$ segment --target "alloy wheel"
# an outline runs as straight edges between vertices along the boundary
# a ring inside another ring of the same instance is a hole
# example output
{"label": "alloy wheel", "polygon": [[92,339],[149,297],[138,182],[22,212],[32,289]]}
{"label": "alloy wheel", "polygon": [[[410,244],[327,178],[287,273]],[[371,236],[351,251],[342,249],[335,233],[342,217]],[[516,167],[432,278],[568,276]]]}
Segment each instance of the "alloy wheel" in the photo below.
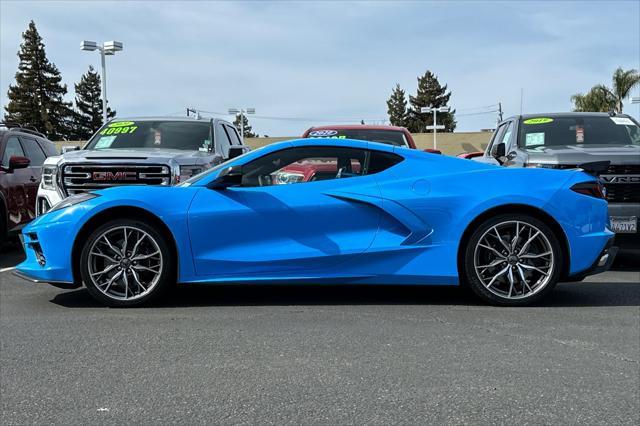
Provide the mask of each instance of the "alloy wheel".
{"label": "alloy wheel", "polygon": [[98,236],[90,247],[88,258],[88,270],[90,279],[97,289],[109,298],[128,301],[139,299],[150,293],[158,283],[163,271],[163,260],[162,253],[158,244],[150,234],[134,226],[119,226],[107,230]]}
{"label": "alloy wheel", "polygon": [[498,297],[509,299],[523,299],[531,296],[541,291],[551,280],[555,264],[554,252],[548,238],[541,230],[529,223],[521,221],[514,220],[502,222],[492,226],[482,234],[475,248],[474,257],[474,267],[477,276],[486,289]]}

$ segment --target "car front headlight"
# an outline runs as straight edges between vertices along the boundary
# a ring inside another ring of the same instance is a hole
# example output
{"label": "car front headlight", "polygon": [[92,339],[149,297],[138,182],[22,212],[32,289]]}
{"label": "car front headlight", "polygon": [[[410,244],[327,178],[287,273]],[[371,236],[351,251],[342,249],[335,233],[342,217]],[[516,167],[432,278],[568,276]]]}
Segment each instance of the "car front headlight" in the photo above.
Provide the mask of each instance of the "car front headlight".
{"label": "car front headlight", "polygon": [[299,173],[294,173],[286,171],[280,171],[275,174],[275,181],[274,183],[279,185],[288,184],[298,183],[304,180],[304,175]]}
{"label": "car front headlight", "polygon": [[44,165],[42,168],[42,176],[41,185],[43,189],[51,190],[55,190],[56,181],[58,173],[58,165]]}
{"label": "car front headlight", "polygon": [[47,213],[49,213],[67,208],[89,200],[99,197],[99,195],[95,193],[88,192],[86,193],[82,193],[71,196],[54,205]]}

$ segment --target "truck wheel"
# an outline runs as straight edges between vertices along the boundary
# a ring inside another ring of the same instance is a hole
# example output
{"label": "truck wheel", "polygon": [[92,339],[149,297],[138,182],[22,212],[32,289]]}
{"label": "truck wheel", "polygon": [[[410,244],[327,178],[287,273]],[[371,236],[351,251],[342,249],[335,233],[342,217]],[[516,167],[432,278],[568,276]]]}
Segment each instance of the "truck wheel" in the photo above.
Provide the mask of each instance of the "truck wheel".
{"label": "truck wheel", "polygon": [[169,289],[175,281],[175,263],[169,245],[165,237],[150,225],[137,220],[118,219],[105,223],[90,234],[82,250],[80,268],[82,279],[90,294],[103,304],[114,307],[128,307],[141,305],[155,299]]}
{"label": "truck wheel", "polygon": [[475,294],[488,303],[507,306],[517,306],[530,304],[541,299],[551,292],[559,279],[563,258],[561,247],[558,240],[551,229],[544,223],[532,216],[519,214],[502,214],[488,220],[481,224],[472,235],[465,248],[462,275],[463,280]]}

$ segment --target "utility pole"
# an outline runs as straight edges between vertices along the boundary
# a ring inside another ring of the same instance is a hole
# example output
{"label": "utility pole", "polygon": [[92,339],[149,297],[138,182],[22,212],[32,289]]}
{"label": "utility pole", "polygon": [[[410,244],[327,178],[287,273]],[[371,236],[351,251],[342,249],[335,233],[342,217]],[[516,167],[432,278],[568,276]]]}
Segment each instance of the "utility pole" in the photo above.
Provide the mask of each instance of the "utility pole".
{"label": "utility pole", "polygon": [[426,130],[433,130],[433,149],[437,151],[437,137],[436,139],[437,129],[445,130],[445,125],[437,125],[437,112],[445,113],[450,111],[450,107],[446,106],[437,108],[433,107],[422,107],[420,110],[421,113],[428,113],[433,112],[433,126],[426,126]]}

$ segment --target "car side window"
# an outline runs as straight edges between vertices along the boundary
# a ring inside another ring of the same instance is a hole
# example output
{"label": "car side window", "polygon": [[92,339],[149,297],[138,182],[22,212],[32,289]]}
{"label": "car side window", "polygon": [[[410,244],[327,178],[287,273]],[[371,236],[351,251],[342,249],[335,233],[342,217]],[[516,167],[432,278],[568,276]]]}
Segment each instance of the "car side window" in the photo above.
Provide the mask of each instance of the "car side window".
{"label": "car side window", "polygon": [[9,168],[9,161],[12,156],[20,156],[24,157],[25,155],[21,145],[18,138],[14,136],[12,136],[7,139],[5,150],[2,159],[2,163],[1,163],[4,168]]}
{"label": "car side window", "polygon": [[378,173],[383,171],[397,164],[403,160],[403,157],[389,152],[371,151],[367,172],[368,175]]}
{"label": "car side window", "polygon": [[504,133],[505,130],[508,123],[506,123],[501,125],[495,130],[494,135],[491,141],[489,146],[485,152],[485,155],[490,156],[491,156],[491,151],[495,145],[497,145],[502,140]]}
{"label": "car side window", "polygon": [[26,157],[30,159],[30,167],[41,167],[47,157],[35,139],[23,137],[21,135],[20,139],[22,143],[23,150],[25,151]]}
{"label": "car side window", "polygon": [[510,145],[512,133],[513,133],[513,127],[512,122],[508,122],[505,126],[505,129],[502,135],[499,143],[504,143],[506,149],[508,153],[509,151]]}
{"label": "car side window", "polygon": [[217,136],[218,145],[221,155],[225,158],[229,157],[228,156],[229,149],[231,142],[223,125],[219,124],[217,127],[217,131],[218,137]]}
{"label": "car side window", "polygon": [[241,187],[250,187],[280,185],[313,182],[323,180],[348,178],[365,175],[369,154],[367,150],[337,147],[299,147],[281,150],[266,155],[247,164],[242,167],[243,178]]}
{"label": "car side window", "polygon": [[226,125],[224,125],[224,127],[233,146],[234,145],[241,145],[241,142],[236,129],[233,127]]}

